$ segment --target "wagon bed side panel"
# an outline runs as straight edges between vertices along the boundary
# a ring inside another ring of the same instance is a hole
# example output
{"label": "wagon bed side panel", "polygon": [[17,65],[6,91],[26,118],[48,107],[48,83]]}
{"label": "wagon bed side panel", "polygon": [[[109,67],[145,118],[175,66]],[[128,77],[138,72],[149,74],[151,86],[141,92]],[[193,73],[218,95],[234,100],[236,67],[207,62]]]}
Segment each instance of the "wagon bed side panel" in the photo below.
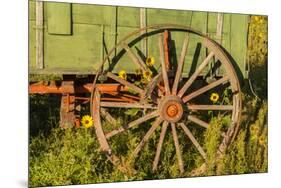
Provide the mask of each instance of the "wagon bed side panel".
{"label": "wagon bed side panel", "polygon": [[[71,18],[70,28],[67,27],[68,23],[63,27],[63,31],[52,31],[49,21],[48,13],[47,2],[44,2],[44,70],[36,69],[36,44],[35,33],[37,28],[35,26],[35,2],[30,0],[29,29],[29,65],[31,73],[62,74],[86,74],[95,73],[100,63],[110,49],[114,47],[116,43],[129,33],[140,28],[140,8],[122,7],[79,4],[71,4],[70,14]],[[210,13],[190,11],[162,10],[147,8],[146,11],[146,17],[147,25],[166,23],[178,24],[188,26],[198,30],[216,40],[229,52],[237,64],[242,73],[245,74],[245,66],[247,43],[247,15],[223,14],[223,26],[221,39],[216,38],[217,13]],[[184,76],[189,76],[192,72],[203,60],[206,56],[207,50],[203,48],[201,43],[195,43],[190,40],[189,49],[185,58],[184,71]],[[127,57],[115,67],[114,72],[124,69],[129,73],[134,73],[136,68],[129,57]],[[159,57],[159,51],[157,47],[157,39],[153,38],[148,38],[148,55],[152,56]],[[174,58],[175,62],[179,57],[182,46],[181,42],[176,42]],[[178,41],[183,41],[184,35],[171,36]],[[140,43],[132,48],[135,50],[141,49]],[[156,66],[160,63],[156,61]],[[54,24],[52,27],[57,28]],[[121,50],[117,49],[116,53]],[[64,19],[68,22],[70,20]]]}

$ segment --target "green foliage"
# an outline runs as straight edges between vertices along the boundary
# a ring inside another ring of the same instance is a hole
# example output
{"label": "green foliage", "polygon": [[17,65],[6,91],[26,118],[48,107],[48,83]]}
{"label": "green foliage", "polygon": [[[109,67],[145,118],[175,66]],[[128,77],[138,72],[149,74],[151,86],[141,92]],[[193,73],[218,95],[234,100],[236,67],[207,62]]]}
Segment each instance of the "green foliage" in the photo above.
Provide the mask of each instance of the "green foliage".
{"label": "green foliage", "polygon": [[[221,142],[221,137],[220,132],[223,126],[228,124],[226,122],[231,120],[222,119],[218,118],[213,118],[212,122],[207,130],[205,134],[205,146],[207,153],[207,169],[204,175],[226,175],[233,174],[256,173],[267,172],[268,165],[268,161],[267,134],[267,109],[268,107],[266,102],[258,103],[254,100],[249,103],[256,106],[247,108],[245,109],[251,109],[255,110],[248,113],[252,115],[250,115],[242,121],[240,131],[236,138],[222,158],[223,159],[215,160],[216,152],[218,147]],[[254,119],[256,121],[251,122],[250,119]],[[257,113],[254,111],[257,110]]]}
{"label": "green foliage", "polygon": [[207,157],[207,170],[206,175],[213,175],[215,172],[215,161],[217,149],[220,143],[221,139],[221,129],[223,125],[221,120],[214,117],[210,123],[210,125],[205,133],[205,145]]}
{"label": "green foliage", "polygon": [[[100,152],[96,138],[90,129],[81,128],[74,130],[70,129],[66,130],[62,130],[58,128],[53,129],[48,137],[41,135],[35,139],[34,138],[30,144],[30,187],[37,186],[64,185],[73,184],[81,184],[116,181],[120,181],[120,175],[123,179],[125,177],[117,172]],[[111,175],[115,173],[115,177]]]}
{"label": "green foliage", "polygon": [[126,111],[125,112],[126,115],[133,116],[137,115],[137,113],[141,110],[136,108],[132,108],[130,109],[129,109]]}
{"label": "green foliage", "polygon": [[216,174],[239,174],[250,173],[267,172],[267,127],[267,105],[264,101],[258,108],[258,112],[255,116],[256,120],[252,123],[243,122],[242,124],[243,126],[236,139],[233,144],[229,148],[227,153],[224,155],[223,159],[216,164],[222,168]]}
{"label": "green foliage", "polygon": [[30,74],[29,77],[29,81],[35,82],[38,81],[42,81],[57,80],[62,80],[62,76],[60,75],[54,75],[50,74],[46,75],[42,74]]}
{"label": "green foliage", "polygon": [[249,78],[250,76],[253,86],[257,93],[262,99],[266,99],[267,97],[267,68],[268,46],[268,33],[267,29],[268,23],[267,17],[263,16],[251,16],[250,24],[249,28],[248,45],[248,62],[250,67],[250,73]]}

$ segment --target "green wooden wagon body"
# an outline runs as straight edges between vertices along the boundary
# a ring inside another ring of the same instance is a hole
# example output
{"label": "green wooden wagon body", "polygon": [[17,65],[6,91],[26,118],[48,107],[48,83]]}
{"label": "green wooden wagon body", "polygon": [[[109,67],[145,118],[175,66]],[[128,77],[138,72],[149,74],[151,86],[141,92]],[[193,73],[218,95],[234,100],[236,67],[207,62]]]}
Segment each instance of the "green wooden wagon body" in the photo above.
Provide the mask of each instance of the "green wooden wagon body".
{"label": "green wooden wagon body", "polygon": [[[59,3],[44,2],[44,6],[43,23],[42,27],[36,25],[36,14],[35,1],[29,1],[29,67],[30,73],[37,74],[95,74],[99,65],[109,50],[115,46],[117,42],[130,33],[143,27],[141,19],[142,10],[139,8],[108,6],[81,4]],[[236,65],[236,70],[245,75],[247,41],[248,19],[247,15],[224,13],[222,14],[222,28],[221,33],[218,33],[218,13],[199,12],[195,11],[165,10],[148,8],[143,9],[145,16],[145,25],[162,24],[172,23],[190,27],[199,31],[220,43],[232,57]],[[41,68],[36,61],[36,30],[42,30],[43,34],[43,40],[42,44],[43,54]],[[124,58],[114,69],[114,72],[124,69],[129,73],[134,73],[136,68],[134,64],[127,62],[132,61],[128,58]],[[194,57],[195,51],[188,51],[184,65],[184,72],[188,72],[195,58],[199,61],[204,59],[204,53],[200,53],[199,57]],[[157,42],[155,38],[152,37],[147,39],[146,55],[159,57],[158,49],[154,47]],[[176,44],[175,48],[178,57],[180,53],[182,42]],[[172,37],[178,41],[183,40],[184,36],[179,34]],[[198,43],[190,41],[191,49],[195,49]],[[137,44],[136,48],[141,48],[140,44]]]}
{"label": "green wooden wagon body", "polygon": [[[111,145],[111,138],[142,124],[144,128],[149,129],[131,155],[135,158],[158,126],[162,127],[153,164],[152,171],[156,170],[159,162],[162,145],[168,126],[170,126],[175,146],[180,172],[184,172],[184,162],[190,158],[182,158],[176,129],[182,129],[205,160],[207,155],[201,146],[205,135],[194,131],[209,128],[214,117],[220,118],[224,115],[228,125],[221,132],[221,143],[217,149],[216,157],[220,158],[236,135],[238,130],[242,108],[241,90],[239,80],[247,75],[246,65],[248,29],[248,16],[239,14],[198,12],[194,11],[164,10],[148,8],[137,8],[80,4],[29,1],[30,5],[29,14],[29,70],[31,74],[57,74],[62,75],[63,80],[59,80],[47,82],[30,83],[30,93],[51,93],[62,94],[60,113],[60,126],[66,128],[83,125],[93,122],[95,131],[101,150],[115,166],[121,169],[126,169],[121,162],[117,152]],[[90,104],[91,117],[87,120],[80,121],[81,109],[85,104]],[[203,173],[204,164],[198,170]],[[125,118],[119,118],[130,116],[130,122]],[[187,149],[186,140],[182,140]],[[142,116],[137,115],[142,110]]]}

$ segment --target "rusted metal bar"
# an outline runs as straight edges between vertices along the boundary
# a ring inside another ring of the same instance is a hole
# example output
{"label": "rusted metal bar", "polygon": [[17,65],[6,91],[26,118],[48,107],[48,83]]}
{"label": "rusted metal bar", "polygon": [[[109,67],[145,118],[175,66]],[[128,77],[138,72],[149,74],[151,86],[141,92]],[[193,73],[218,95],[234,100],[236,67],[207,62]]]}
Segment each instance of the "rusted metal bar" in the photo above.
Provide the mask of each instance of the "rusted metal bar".
{"label": "rusted metal bar", "polygon": [[[61,84],[61,82],[57,82],[57,85],[51,84],[53,85],[45,85],[42,83],[34,83],[29,85],[29,93],[32,94],[38,93],[40,94],[44,94],[48,93],[51,94],[74,93],[90,93],[92,89],[92,83],[86,83],[82,85],[79,85],[75,86],[75,90],[74,90],[71,88],[63,87]],[[120,84],[96,84],[97,87],[101,93],[117,92],[124,91],[128,91],[128,87],[124,86]]]}
{"label": "rusted metal bar", "polygon": [[169,54],[169,34],[168,30],[165,30],[164,33],[164,42],[163,40],[164,46],[164,56],[166,68],[168,70],[170,69]]}
{"label": "rusted metal bar", "polygon": [[79,97],[75,96],[75,99],[78,100],[82,100],[89,101],[91,99],[88,97]]}
{"label": "rusted metal bar", "polygon": [[[168,77],[167,72],[168,69],[167,68],[168,65],[166,61],[164,61],[168,59],[165,57],[167,53],[166,54],[164,50],[163,37],[162,35],[159,35],[159,51],[161,64],[163,80],[164,82],[165,90],[166,94],[170,94],[170,90]],[[167,44],[166,42],[165,44]]]}

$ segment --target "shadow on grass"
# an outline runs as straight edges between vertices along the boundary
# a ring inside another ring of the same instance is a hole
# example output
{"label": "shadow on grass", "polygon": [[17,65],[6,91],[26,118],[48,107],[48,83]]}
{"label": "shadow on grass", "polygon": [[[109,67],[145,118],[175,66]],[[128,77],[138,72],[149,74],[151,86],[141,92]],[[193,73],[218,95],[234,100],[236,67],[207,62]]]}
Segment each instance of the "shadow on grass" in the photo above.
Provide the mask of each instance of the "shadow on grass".
{"label": "shadow on grass", "polygon": [[45,134],[43,135],[48,135],[53,127],[57,127],[59,123],[59,113],[60,101],[61,97],[59,95],[43,94],[45,95],[33,94],[29,96],[29,134],[31,138],[37,136],[41,133]]}

